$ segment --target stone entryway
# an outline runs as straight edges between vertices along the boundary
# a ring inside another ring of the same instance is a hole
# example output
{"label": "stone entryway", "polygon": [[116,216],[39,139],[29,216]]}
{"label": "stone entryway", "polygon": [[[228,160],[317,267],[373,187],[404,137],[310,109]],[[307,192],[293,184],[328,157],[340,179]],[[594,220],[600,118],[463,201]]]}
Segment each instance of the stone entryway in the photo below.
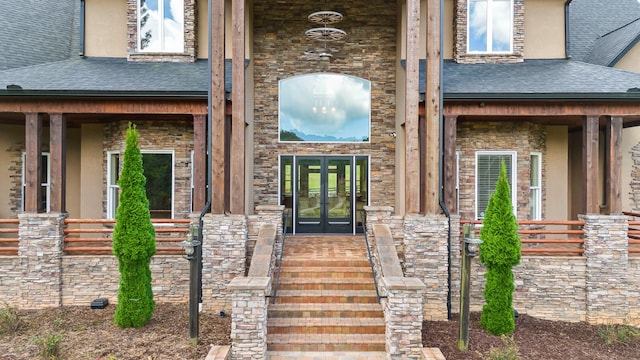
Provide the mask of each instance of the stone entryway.
{"label": "stone entryway", "polygon": [[[351,359],[385,359],[385,326],[382,308],[377,299],[363,236],[328,235],[324,236],[289,236],[286,241],[276,303],[268,306],[268,320],[267,343],[270,359],[299,359],[312,358]],[[324,351],[324,355],[313,354]]]}

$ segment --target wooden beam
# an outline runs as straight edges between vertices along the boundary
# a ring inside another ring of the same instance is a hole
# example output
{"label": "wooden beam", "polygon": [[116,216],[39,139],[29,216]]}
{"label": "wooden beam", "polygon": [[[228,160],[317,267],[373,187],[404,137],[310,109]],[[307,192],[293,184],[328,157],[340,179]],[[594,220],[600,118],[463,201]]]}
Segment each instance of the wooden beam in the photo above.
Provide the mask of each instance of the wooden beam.
{"label": "wooden beam", "polygon": [[427,16],[426,23],[427,27],[426,38],[426,76],[425,97],[426,125],[425,129],[427,138],[426,145],[423,155],[425,162],[425,187],[422,191],[426,193],[426,203],[421,206],[426,213],[434,214],[439,212],[439,193],[440,180],[439,176],[440,166],[439,162],[440,150],[439,138],[440,134],[440,58],[441,51],[440,46],[440,1],[427,1]]}
{"label": "wooden beam", "polygon": [[457,214],[457,193],[456,189],[457,181],[457,162],[456,151],[457,129],[457,117],[450,115],[444,118],[444,145],[443,143],[444,151],[443,162],[444,180],[442,185],[444,186],[444,201],[448,211],[452,214]]}
{"label": "wooden beam", "polygon": [[232,108],[231,141],[230,158],[231,162],[230,207],[230,212],[236,214],[243,214],[245,201],[245,83],[245,0],[237,0],[232,2],[232,26],[233,30],[232,37]]}
{"label": "wooden beam", "polygon": [[66,120],[62,113],[51,113],[50,116],[50,177],[49,181],[50,191],[50,204],[49,211],[52,212],[62,213],[66,211],[65,201],[66,197]]}
{"label": "wooden beam", "polygon": [[461,102],[447,101],[444,105],[444,115],[471,116],[582,116],[585,114],[608,114],[612,116],[637,116],[640,112],[640,103],[634,102],[617,103],[613,102],[608,103],[604,102],[577,102],[573,103],[563,102],[532,102],[528,101],[524,102],[487,102],[479,100],[474,102]]}
{"label": "wooden beam", "polygon": [[622,186],[622,180],[622,125],[623,121],[622,117],[616,116],[612,116],[607,118],[607,124],[605,129],[607,145],[605,151],[606,151],[605,158],[606,163],[605,170],[605,198],[607,206],[607,214],[621,214],[622,210],[622,196],[621,192]]}
{"label": "wooden beam", "polygon": [[595,115],[588,115],[583,118],[583,180],[584,188],[583,186],[584,195],[583,210],[585,214],[599,214],[598,187],[598,164],[599,132],[599,116]]}
{"label": "wooden beam", "polygon": [[206,158],[206,143],[207,139],[206,126],[206,115],[200,114],[193,115],[194,125],[194,152],[192,168],[193,170],[193,207],[192,212],[200,212],[204,207],[206,203],[206,173],[207,169]]}
{"label": "wooden beam", "polygon": [[211,121],[212,150],[211,159],[211,210],[213,214],[222,214],[227,208],[225,204],[225,145],[224,141],[225,137],[225,74],[224,70],[225,62],[225,0],[211,0],[211,33],[209,34],[210,44],[211,82],[211,103],[209,106],[209,114]]}
{"label": "wooden beam", "polygon": [[12,101],[0,102],[0,112],[27,113],[51,113],[80,114],[84,113],[91,114],[180,114],[184,115],[197,114],[207,114],[207,108],[205,99],[34,99],[14,99]]}
{"label": "wooden beam", "polygon": [[405,193],[405,213],[418,213],[420,209],[420,159],[419,136],[419,114],[418,110],[419,98],[419,45],[420,13],[420,0],[407,0],[406,7],[406,70],[405,93]]}
{"label": "wooden beam", "polygon": [[25,129],[26,133],[25,144],[25,162],[23,165],[25,181],[24,212],[38,213],[41,201],[41,159],[42,120],[42,115],[38,113],[27,113],[25,116]]}

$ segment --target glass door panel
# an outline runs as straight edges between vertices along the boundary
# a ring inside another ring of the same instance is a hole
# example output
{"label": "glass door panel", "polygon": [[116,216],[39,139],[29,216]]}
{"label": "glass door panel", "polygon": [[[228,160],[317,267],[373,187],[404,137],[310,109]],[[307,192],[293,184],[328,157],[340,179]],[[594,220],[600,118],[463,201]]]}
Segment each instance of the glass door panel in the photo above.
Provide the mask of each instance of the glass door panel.
{"label": "glass door panel", "polygon": [[327,165],[326,169],[327,175],[327,198],[326,202],[327,206],[327,219],[328,231],[333,232],[346,232],[351,231],[352,217],[351,171],[352,158],[327,158]]}
{"label": "glass door panel", "polygon": [[297,200],[296,215],[298,228],[307,232],[322,232],[322,219],[324,204],[324,187],[322,181],[322,158],[298,158],[297,163]]}

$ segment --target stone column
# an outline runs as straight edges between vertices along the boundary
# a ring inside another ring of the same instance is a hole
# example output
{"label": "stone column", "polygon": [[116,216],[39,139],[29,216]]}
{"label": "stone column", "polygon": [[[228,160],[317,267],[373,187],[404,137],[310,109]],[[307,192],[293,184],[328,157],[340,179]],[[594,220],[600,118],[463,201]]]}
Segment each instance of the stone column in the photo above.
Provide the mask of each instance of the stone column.
{"label": "stone column", "polygon": [[586,321],[592,324],[624,323],[629,311],[628,293],[626,288],[628,273],[628,241],[627,237],[628,225],[626,217],[621,215],[594,215],[590,214],[578,216],[585,222],[584,229],[584,245],[586,260]]}
{"label": "stone column", "polygon": [[247,219],[245,215],[208,214],[203,217],[202,272],[202,287],[203,309],[216,312],[223,311],[228,312],[231,308],[231,292],[228,286],[230,281],[239,276],[245,276],[246,268]]}
{"label": "stone column", "polygon": [[267,300],[266,295],[271,283],[271,278],[267,277],[237,277],[230,282],[229,287],[232,291],[232,318],[231,341],[232,343],[231,354],[231,360],[267,359]]}
{"label": "stone column", "polygon": [[416,278],[396,277],[383,277],[382,281],[385,289],[387,297],[383,302],[383,308],[386,326],[385,332],[386,336],[386,350],[388,358],[392,360],[411,359],[422,359],[421,348],[422,350],[422,324],[423,320],[422,309],[423,306],[422,301],[426,287],[423,282]]}
{"label": "stone column", "polygon": [[387,206],[365,206],[364,209],[366,213],[367,235],[373,237],[373,224],[390,224],[393,210],[393,207]]}
{"label": "stone column", "polygon": [[429,215],[407,214],[404,221],[404,247],[405,261],[404,266],[405,276],[417,278],[425,282],[427,289],[424,300],[424,315],[426,319],[435,320],[447,320],[448,270],[448,250],[447,246],[448,232],[448,219],[443,215]]}
{"label": "stone column", "polygon": [[62,260],[64,235],[63,230],[66,213],[23,213],[18,215],[19,221],[19,243],[18,254],[21,271],[20,288],[21,308],[58,307],[62,305]]}

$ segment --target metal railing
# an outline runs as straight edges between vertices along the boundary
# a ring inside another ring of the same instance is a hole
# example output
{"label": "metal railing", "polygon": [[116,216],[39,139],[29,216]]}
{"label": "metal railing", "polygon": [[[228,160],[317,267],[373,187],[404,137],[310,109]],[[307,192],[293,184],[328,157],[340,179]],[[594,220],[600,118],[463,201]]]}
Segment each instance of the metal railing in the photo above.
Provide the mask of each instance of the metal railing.
{"label": "metal railing", "polygon": [[[528,221],[522,220],[518,222],[518,233],[521,239],[521,251],[523,255],[531,255],[568,256],[575,255],[582,256],[584,253],[584,241],[583,237],[584,233],[583,227],[585,221],[577,220],[548,220]],[[476,220],[477,221],[462,220],[460,222],[462,235],[462,224],[475,224],[474,230],[477,236],[479,236],[482,221]]]}
{"label": "metal railing", "polygon": [[271,298],[272,304],[275,304],[276,300],[279,283],[280,276],[282,265],[282,259],[285,249],[285,243],[286,237],[290,216],[290,212],[285,209],[283,213],[283,223],[282,242],[282,246],[277,262],[275,271],[276,273],[276,277],[275,284],[273,288],[272,295],[268,296]]}
{"label": "metal railing", "polygon": [[366,223],[366,214],[364,211],[360,211],[360,216],[362,220],[362,228],[364,236],[369,262],[371,267],[371,271],[373,279],[377,299],[379,304],[381,298],[386,298],[386,296],[380,296],[376,277],[374,263],[372,258],[371,253],[370,245],[368,239]]}

